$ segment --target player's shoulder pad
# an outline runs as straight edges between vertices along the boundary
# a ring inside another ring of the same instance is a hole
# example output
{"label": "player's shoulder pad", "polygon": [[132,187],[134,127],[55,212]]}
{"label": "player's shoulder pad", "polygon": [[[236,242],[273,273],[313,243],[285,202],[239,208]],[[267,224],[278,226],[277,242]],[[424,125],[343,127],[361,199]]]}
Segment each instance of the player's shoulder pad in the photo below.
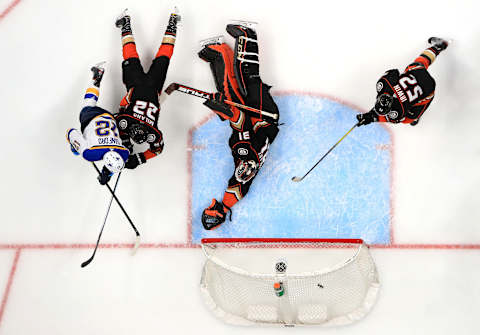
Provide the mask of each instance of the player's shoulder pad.
{"label": "player's shoulder pad", "polygon": [[391,85],[397,83],[400,75],[400,73],[398,69],[393,69],[386,71],[380,78],[377,82],[376,87],[377,94],[378,93],[383,93],[386,89],[387,91],[388,84],[387,86],[385,82],[387,82]]}

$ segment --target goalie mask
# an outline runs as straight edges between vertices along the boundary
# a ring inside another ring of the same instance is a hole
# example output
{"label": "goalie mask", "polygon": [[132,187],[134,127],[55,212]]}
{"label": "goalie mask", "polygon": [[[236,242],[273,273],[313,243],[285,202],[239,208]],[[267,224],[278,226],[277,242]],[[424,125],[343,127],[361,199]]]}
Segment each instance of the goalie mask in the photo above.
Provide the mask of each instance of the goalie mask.
{"label": "goalie mask", "polygon": [[393,101],[393,96],[387,93],[383,93],[379,95],[378,95],[375,103],[374,110],[377,114],[382,116],[387,115],[390,111],[392,107]]}
{"label": "goalie mask", "polygon": [[237,181],[242,183],[243,184],[244,184],[251,180],[256,174],[258,170],[258,165],[255,161],[251,160],[246,161],[242,160],[241,160],[236,167],[235,172],[235,177]]}

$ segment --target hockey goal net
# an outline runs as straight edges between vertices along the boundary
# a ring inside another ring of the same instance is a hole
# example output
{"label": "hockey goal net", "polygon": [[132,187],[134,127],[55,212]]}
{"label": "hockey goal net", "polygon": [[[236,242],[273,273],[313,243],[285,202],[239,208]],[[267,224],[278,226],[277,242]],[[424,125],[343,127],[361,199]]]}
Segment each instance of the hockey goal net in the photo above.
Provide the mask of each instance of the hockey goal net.
{"label": "hockey goal net", "polygon": [[297,325],[340,325],[347,324],[362,318],[373,307],[379,287],[379,283],[376,268],[367,246],[362,240],[352,239],[202,239],[202,248],[207,258],[203,270],[201,282],[201,290],[204,301],[216,316],[231,324],[243,325],[264,324]]}

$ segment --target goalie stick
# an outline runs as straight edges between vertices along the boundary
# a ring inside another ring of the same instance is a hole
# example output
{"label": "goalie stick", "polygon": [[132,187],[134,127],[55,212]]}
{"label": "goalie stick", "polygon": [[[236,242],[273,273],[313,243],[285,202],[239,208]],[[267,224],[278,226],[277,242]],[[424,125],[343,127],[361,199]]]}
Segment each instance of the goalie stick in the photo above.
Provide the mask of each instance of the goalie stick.
{"label": "goalie stick", "polygon": [[291,180],[294,182],[299,182],[303,180],[322,160],[342,141],[354,128],[360,125],[360,122],[358,122],[337,142],[328,150],[326,154],[320,158],[320,160],[316,162],[316,163],[306,174],[301,177],[294,176]]}
{"label": "goalie stick", "polygon": [[[201,90],[190,87],[177,83],[172,83],[165,89],[165,93],[169,95],[174,91],[179,91],[183,93],[195,96],[204,99],[213,99],[213,93],[206,92]],[[265,116],[271,118],[276,121],[278,118],[278,114],[275,114],[244,105],[236,103],[232,101],[228,100],[222,101],[227,104],[256,114],[261,116]]]}

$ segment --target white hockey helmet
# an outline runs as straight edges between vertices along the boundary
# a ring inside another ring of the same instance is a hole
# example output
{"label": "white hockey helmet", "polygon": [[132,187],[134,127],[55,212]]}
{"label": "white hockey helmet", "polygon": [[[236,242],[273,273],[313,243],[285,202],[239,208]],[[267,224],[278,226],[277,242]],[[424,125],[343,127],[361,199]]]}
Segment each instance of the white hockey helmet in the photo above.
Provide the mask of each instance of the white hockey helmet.
{"label": "white hockey helmet", "polygon": [[123,159],[120,155],[120,154],[114,151],[109,151],[104,154],[103,159],[104,166],[113,173],[116,173],[121,171],[124,167],[125,163]]}

